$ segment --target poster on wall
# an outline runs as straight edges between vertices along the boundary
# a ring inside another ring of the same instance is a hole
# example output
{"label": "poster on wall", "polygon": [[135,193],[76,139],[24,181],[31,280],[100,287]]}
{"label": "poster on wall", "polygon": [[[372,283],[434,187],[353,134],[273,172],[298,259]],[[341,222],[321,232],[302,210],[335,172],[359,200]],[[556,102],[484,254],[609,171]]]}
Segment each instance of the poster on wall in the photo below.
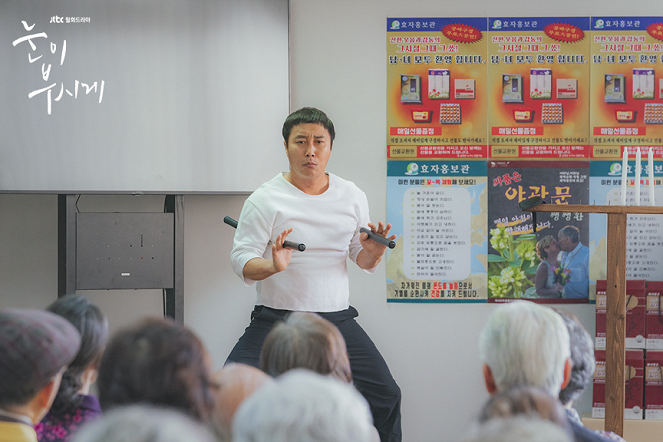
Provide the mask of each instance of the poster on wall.
{"label": "poster on wall", "polygon": [[645,150],[653,147],[655,159],[663,157],[663,114],[663,17],[592,17],[591,68],[591,133],[592,157],[598,159],[619,158],[625,146],[639,145]]}
{"label": "poster on wall", "polygon": [[487,110],[486,83],[486,40],[487,18],[387,18],[387,159],[477,159],[486,158],[487,152],[486,128]]}
{"label": "poster on wall", "polygon": [[589,26],[591,20],[587,17],[490,17],[489,21],[488,44],[488,106],[489,156],[494,159],[506,158],[535,159],[578,159],[589,158],[589,61],[590,47]]}
{"label": "poster on wall", "polygon": [[524,298],[544,303],[587,303],[589,299],[588,243],[589,235],[589,220],[586,214],[563,212],[538,213],[536,217],[536,235],[533,230],[533,217],[520,209],[519,203],[533,196],[539,196],[549,203],[562,205],[588,203],[589,163],[585,161],[550,162],[517,160],[513,161],[489,161],[487,170],[488,182],[488,220],[489,236],[487,261],[488,275],[488,302],[504,302],[515,299]]}
{"label": "poster on wall", "polygon": [[[663,215],[639,214],[627,216],[627,235],[626,280],[663,281],[663,219]],[[619,205],[621,200],[622,166],[621,161],[592,161],[590,167],[590,199],[594,205]],[[590,277],[591,281],[605,280],[607,276],[607,216],[602,214],[590,214]],[[648,206],[650,201],[649,172],[650,162],[644,160],[641,167],[640,203]],[[635,205],[636,196],[635,175],[635,161],[629,161],[628,166],[628,177],[626,189],[626,205]],[[663,190],[660,185],[663,177],[663,164],[654,163],[654,201],[663,202]]]}
{"label": "poster on wall", "polygon": [[392,225],[391,233],[398,235],[396,248],[387,251],[387,302],[486,302],[486,280],[487,214],[486,161],[424,161],[389,161],[387,168],[387,218]]}

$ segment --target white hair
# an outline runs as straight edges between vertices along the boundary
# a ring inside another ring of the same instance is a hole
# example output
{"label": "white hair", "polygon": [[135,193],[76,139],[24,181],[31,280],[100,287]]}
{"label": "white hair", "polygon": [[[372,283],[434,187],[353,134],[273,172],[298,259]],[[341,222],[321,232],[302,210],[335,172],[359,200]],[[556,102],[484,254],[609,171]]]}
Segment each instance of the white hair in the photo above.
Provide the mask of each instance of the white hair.
{"label": "white hair", "polygon": [[175,410],[156,407],[149,405],[129,405],[115,408],[104,414],[99,419],[87,424],[76,433],[73,442],[188,442],[192,441],[201,442],[215,442],[214,436],[203,425],[184,414]]}
{"label": "white hair", "polygon": [[482,424],[473,429],[468,436],[463,439],[463,442],[572,442],[573,440],[570,434],[557,425],[549,421],[537,418],[517,416],[517,417],[493,419]]}
{"label": "white hair", "polygon": [[243,402],[238,409],[233,421],[233,442],[370,442],[373,434],[372,420],[367,402],[352,386],[330,377],[320,375],[304,369],[294,369],[278,377],[275,382],[261,388]]}
{"label": "white hair", "polygon": [[533,386],[541,388],[554,397],[558,396],[563,383],[565,362],[570,356],[569,334],[561,316],[552,309],[529,301],[515,301],[498,307],[493,311],[480,335],[479,344],[480,358],[489,367],[498,390],[518,386]]}

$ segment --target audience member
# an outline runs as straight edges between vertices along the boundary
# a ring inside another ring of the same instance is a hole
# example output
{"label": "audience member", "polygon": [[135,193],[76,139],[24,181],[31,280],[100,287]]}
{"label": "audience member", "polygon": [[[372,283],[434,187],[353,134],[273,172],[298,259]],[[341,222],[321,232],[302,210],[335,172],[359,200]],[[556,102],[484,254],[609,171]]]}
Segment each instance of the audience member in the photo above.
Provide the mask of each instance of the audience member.
{"label": "audience member", "polygon": [[213,436],[201,423],[178,411],[144,405],[133,405],[113,409],[102,417],[91,423],[77,433],[74,438],[73,442],[216,442]]}
{"label": "audience member", "polygon": [[564,430],[557,425],[547,420],[536,418],[532,418],[521,416],[517,416],[508,418],[493,419],[477,426],[462,442],[572,442],[573,440]]}
{"label": "audience member", "polygon": [[[568,385],[560,391],[559,398],[561,402],[564,406],[570,420],[574,421],[578,425],[583,425],[579,415],[573,407],[574,402],[581,396],[587,386],[593,379],[595,364],[593,341],[590,335],[580,322],[576,316],[566,310],[556,309],[561,316],[567,328],[570,338],[570,348],[572,364],[573,365]],[[612,432],[593,430],[596,432],[616,442],[624,442],[624,439]]]}
{"label": "audience member", "polygon": [[243,401],[261,387],[273,381],[270,376],[257,368],[245,364],[235,363],[229,363],[212,375],[212,387],[215,405],[211,421],[213,429],[221,442],[229,442],[231,438],[232,420],[237,409]]}
{"label": "audience member", "polygon": [[572,437],[569,423],[564,408],[557,398],[551,396],[540,388],[531,386],[519,386],[497,392],[491,396],[480,413],[479,422],[483,423],[496,418],[504,419],[519,416],[529,418],[534,418],[547,420],[557,425],[567,433],[569,437]]}
{"label": "audience member", "polygon": [[209,418],[213,405],[210,389],[210,366],[209,357],[201,341],[192,331],[170,319],[148,318],[131,327],[121,330],[112,337],[104,353],[99,370],[98,384],[100,405],[104,411],[115,406],[142,403],[174,408],[184,412],[196,419],[205,421]]}
{"label": "audience member", "polygon": [[274,383],[265,386],[257,391],[240,405],[233,422],[233,442],[368,442],[374,439],[374,429],[367,401],[352,386],[327,376],[323,376],[304,369],[295,369],[277,378]]}
{"label": "audience member", "polygon": [[292,312],[282,321],[278,322],[266,336],[260,355],[260,368],[268,374],[275,377],[294,368],[305,368],[320,374],[328,375],[347,383],[352,383],[352,375],[345,341],[341,333],[334,324],[315,313],[305,312]]}
{"label": "audience member", "polygon": [[[486,325],[480,335],[479,347],[481,359],[484,363],[483,372],[487,391],[492,394],[510,388],[520,386],[533,386],[541,388],[554,397],[558,397],[560,390],[567,385],[570,378],[572,365],[570,357],[569,334],[560,315],[550,308],[527,301],[515,301],[497,307],[490,316]],[[580,425],[569,419],[575,441],[605,441],[607,439]]]}
{"label": "audience member", "polygon": [[58,390],[63,372],[76,355],[80,346],[81,338],[74,326],[65,319],[50,312],[26,309],[0,309],[0,442],[36,442],[37,438],[33,426],[40,421],[48,411]]}
{"label": "audience member", "polygon": [[81,336],[81,346],[76,356],[63,374],[59,389],[50,410],[42,422],[34,426],[39,441],[62,442],[71,440],[73,433],[86,423],[100,415],[101,411],[97,397],[89,394],[91,385],[95,382],[98,374],[98,366],[108,335],[108,322],[97,306],[92,304],[83,296],[72,294],[60,298],[46,309],[63,317],[76,327]]}

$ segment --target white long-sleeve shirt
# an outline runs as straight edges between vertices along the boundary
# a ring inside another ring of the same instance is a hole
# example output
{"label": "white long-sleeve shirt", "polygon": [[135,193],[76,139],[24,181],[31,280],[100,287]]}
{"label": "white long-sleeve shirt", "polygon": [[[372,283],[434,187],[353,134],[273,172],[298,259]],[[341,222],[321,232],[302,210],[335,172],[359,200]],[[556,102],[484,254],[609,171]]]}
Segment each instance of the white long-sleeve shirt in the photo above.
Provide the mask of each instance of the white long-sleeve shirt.
{"label": "white long-sleeve shirt", "polygon": [[287,240],[306,244],[305,252],[293,251],[292,258],[285,270],[258,282],[256,304],[278,309],[299,311],[330,312],[343,310],[349,307],[349,287],[347,269],[347,257],[355,262],[362,247],[359,240],[359,227],[367,227],[370,219],[366,195],[355,184],[329,173],[329,187],[322,195],[308,195],[289,183],[280,172],[276,177],[262,185],[247,199],[242,210],[234,239],[231,261],[235,273],[248,285],[257,282],[243,277],[243,268],[249,260],[259,257],[271,260],[271,243],[283,230],[294,228]]}

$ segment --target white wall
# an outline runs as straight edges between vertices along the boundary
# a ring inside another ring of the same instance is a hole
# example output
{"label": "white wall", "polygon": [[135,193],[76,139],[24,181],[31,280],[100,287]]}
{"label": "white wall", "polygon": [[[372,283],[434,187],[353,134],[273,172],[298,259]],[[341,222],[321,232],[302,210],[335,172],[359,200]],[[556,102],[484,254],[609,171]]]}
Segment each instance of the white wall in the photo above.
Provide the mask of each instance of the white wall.
{"label": "white wall", "polygon": [[[386,209],[386,78],[385,22],[389,16],[468,16],[511,15],[534,16],[610,14],[639,15],[662,13],[659,1],[626,2],[609,6],[600,1],[512,1],[505,3],[486,1],[451,2],[426,0],[403,2],[391,0],[291,0],[291,97],[293,109],[306,105],[323,108],[334,121],[337,133],[329,170],[357,183],[368,195],[373,220],[384,220]],[[360,312],[359,320],[382,352],[403,392],[403,429],[405,442],[459,441],[486,399],[476,347],[479,332],[494,305],[436,304],[387,304],[384,262],[373,276],[350,268],[351,302]],[[253,288],[246,288],[230,269],[228,257],[234,230],[221,222],[224,215],[238,217],[245,196],[186,196],[185,204],[185,322],[201,336],[210,351],[216,367],[220,367],[248,321],[255,295]],[[45,307],[57,297],[57,198],[52,195],[0,195],[0,306]],[[162,314],[161,291],[84,292],[110,316],[112,331],[146,314]],[[160,211],[164,200],[157,197],[83,197],[79,203],[80,210],[131,210]],[[578,316],[590,333],[594,333],[594,306],[577,305],[567,308]],[[591,391],[577,405],[582,412],[591,410]],[[265,148],[282,149],[281,144]]]}

